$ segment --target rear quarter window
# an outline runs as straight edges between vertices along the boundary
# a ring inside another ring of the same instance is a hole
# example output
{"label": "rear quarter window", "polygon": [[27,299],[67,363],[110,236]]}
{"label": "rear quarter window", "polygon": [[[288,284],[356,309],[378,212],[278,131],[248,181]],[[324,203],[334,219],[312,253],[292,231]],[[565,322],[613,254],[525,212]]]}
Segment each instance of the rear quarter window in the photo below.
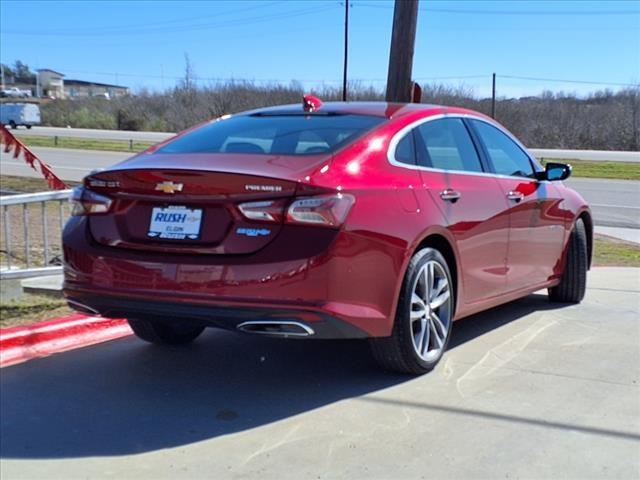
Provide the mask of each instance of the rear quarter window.
{"label": "rear quarter window", "polygon": [[159,149],[157,153],[226,153],[284,155],[310,155],[331,152],[350,142],[384,122],[384,118],[362,115],[322,115],[318,114],[306,115],[299,114],[283,115],[242,115],[212,122],[180,137]]}

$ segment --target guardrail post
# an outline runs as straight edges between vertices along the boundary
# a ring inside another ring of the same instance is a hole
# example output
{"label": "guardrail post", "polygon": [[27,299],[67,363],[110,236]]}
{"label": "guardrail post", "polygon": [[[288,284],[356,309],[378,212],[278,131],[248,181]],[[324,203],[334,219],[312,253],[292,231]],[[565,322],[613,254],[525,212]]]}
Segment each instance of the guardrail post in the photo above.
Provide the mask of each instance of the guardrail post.
{"label": "guardrail post", "polygon": [[47,211],[46,202],[43,201],[41,204],[42,210],[42,222],[43,234],[44,262],[43,266],[47,266],[48,262],[48,252],[49,248],[48,241],[48,232]]}
{"label": "guardrail post", "polygon": [[3,206],[4,224],[4,231],[5,243],[6,255],[7,259],[6,261],[8,270],[11,268],[11,246],[10,223],[10,218],[8,208],[8,206]]}
{"label": "guardrail post", "polygon": [[57,148],[58,144],[58,136],[56,136],[58,135],[54,136],[54,146],[56,146]]}
{"label": "guardrail post", "polygon": [[130,151],[133,151],[133,141],[131,138],[129,141],[129,145]]}
{"label": "guardrail post", "polygon": [[59,203],[60,231],[61,235],[64,228],[64,222],[65,224],[64,217],[64,200],[60,200]]}
{"label": "guardrail post", "polygon": [[28,204],[24,202],[23,207],[23,213],[24,235],[24,241],[25,259],[27,268],[30,268],[31,264],[30,259],[30,247],[28,231],[28,223],[29,217],[28,208]]}

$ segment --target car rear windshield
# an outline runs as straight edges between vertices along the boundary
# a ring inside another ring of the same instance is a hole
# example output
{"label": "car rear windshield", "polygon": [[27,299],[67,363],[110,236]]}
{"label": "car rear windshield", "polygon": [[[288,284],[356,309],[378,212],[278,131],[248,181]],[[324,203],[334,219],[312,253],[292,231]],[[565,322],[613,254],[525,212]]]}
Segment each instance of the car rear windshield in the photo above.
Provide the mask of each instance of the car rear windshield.
{"label": "car rear windshield", "polygon": [[382,123],[386,119],[372,116],[345,114],[334,115],[320,114],[303,115],[299,114],[281,115],[257,114],[259,115],[244,115],[218,120],[188,133],[159,149],[157,153],[226,153],[288,155],[303,155],[320,154],[333,151]]}

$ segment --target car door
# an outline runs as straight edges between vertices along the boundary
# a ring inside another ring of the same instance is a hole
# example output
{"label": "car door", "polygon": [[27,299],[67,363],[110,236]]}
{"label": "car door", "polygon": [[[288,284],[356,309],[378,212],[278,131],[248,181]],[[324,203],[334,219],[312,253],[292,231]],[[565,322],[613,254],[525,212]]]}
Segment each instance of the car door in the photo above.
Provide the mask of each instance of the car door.
{"label": "car door", "polygon": [[508,135],[500,129],[486,121],[471,119],[469,121],[492,170],[496,173],[496,179],[500,186],[501,193],[508,202],[509,224],[509,246],[507,258],[507,273],[508,290],[512,291],[541,284],[553,276],[554,268],[561,255],[564,231],[564,218],[560,213],[562,209],[558,208],[562,200],[556,187],[549,182],[537,180],[534,165],[528,154]]}
{"label": "car door", "polygon": [[446,117],[421,123],[415,130],[417,157],[421,170],[423,185],[447,220],[449,229],[455,240],[461,266],[460,274],[462,299],[458,312],[468,309],[474,304],[503,293],[506,285],[506,261],[508,238],[508,217],[504,215],[506,203],[496,179],[486,173],[479,154],[462,119],[457,117]]}

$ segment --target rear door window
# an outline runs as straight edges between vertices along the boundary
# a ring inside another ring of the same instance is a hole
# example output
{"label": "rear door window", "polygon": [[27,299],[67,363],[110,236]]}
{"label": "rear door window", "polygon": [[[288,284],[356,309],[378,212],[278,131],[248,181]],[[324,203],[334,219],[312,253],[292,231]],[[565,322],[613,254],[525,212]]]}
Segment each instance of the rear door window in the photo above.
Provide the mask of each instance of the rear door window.
{"label": "rear door window", "polygon": [[241,115],[211,122],[178,138],[159,149],[157,153],[227,153],[285,155],[307,155],[331,152],[350,142],[384,122],[385,118],[363,115],[347,114],[343,115],[323,114],[265,114],[263,115]]}
{"label": "rear door window", "polygon": [[418,156],[418,162],[422,166],[446,170],[479,172],[483,171],[480,159],[466,127],[461,118],[445,118],[437,120],[429,121],[417,126]]}

